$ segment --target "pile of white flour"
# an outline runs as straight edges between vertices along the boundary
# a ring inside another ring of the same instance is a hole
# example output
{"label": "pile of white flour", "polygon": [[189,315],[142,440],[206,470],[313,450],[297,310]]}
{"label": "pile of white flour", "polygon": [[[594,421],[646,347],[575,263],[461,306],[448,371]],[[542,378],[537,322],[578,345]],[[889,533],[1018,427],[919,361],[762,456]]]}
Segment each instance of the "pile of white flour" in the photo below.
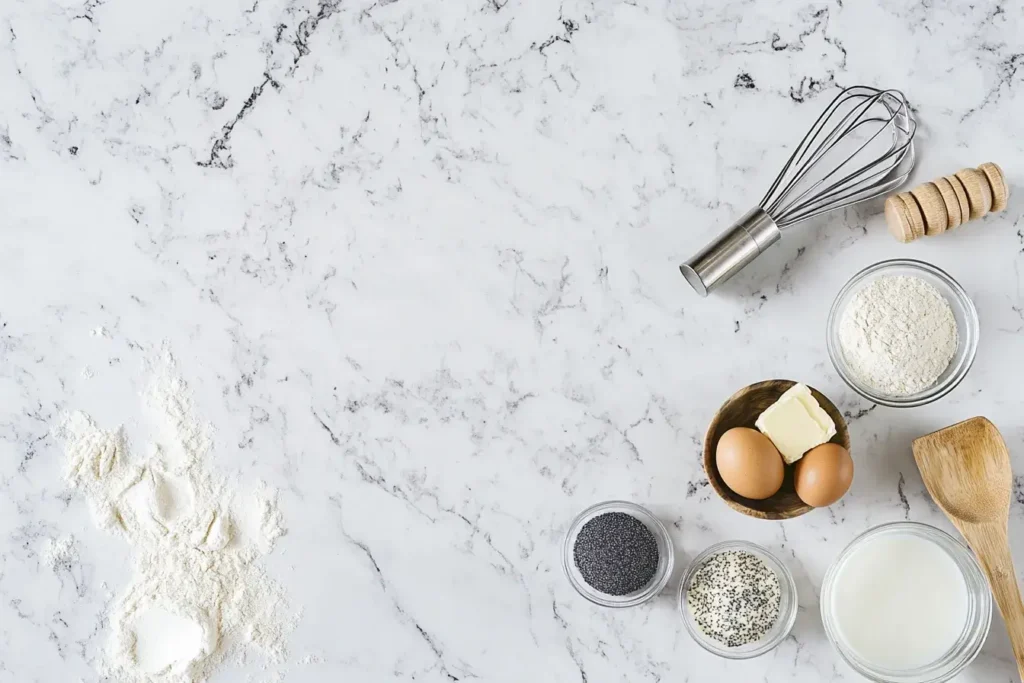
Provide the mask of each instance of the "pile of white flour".
{"label": "pile of white flour", "polygon": [[271,663],[284,657],[286,637],[294,625],[294,617],[279,586],[266,575],[258,560],[284,532],[275,495],[264,486],[244,493],[204,469],[203,462],[211,446],[210,428],[196,419],[187,385],[172,373],[173,361],[168,355],[147,393],[147,403],[164,427],[145,458],[131,454],[122,429],[103,430],[81,411],[66,416],[57,431],[66,443],[68,483],[86,496],[94,517],[101,527],[125,538],[133,546],[134,576],[109,618],[112,633],[104,674],[124,683],[192,683],[203,680],[231,653],[242,657],[249,646],[260,651]]}
{"label": "pile of white flour", "polygon": [[68,538],[60,539],[46,539],[41,556],[43,564],[53,572],[70,571],[78,559],[78,553],[73,540]]}
{"label": "pile of white flour", "polygon": [[839,330],[840,344],[844,359],[858,381],[887,396],[908,396],[930,388],[946,370],[958,347],[958,328],[950,304],[934,286],[917,276],[879,276],[856,293],[842,314]]}

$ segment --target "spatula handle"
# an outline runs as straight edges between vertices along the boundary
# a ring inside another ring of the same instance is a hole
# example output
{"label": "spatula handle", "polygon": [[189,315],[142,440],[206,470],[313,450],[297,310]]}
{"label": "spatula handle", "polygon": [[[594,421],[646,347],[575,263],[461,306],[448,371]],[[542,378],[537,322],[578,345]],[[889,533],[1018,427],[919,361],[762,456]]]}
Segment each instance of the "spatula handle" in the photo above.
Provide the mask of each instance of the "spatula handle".
{"label": "spatula handle", "polygon": [[982,524],[964,525],[961,530],[977,557],[982,568],[987,576],[996,602],[1004,618],[1021,679],[1024,681],[1024,608],[1011,556],[1005,524],[988,523]]}

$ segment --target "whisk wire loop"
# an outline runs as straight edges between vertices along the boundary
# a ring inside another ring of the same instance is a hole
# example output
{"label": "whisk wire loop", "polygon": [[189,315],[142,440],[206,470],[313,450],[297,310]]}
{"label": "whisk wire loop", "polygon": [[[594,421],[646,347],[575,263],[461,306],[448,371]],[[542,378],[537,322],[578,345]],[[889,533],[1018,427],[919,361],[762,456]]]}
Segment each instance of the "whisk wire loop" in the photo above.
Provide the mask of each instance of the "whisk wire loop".
{"label": "whisk wire loop", "polygon": [[811,126],[776,177],[759,205],[782,229],[820,214],[887,193],[905,181],[914,163],[913,139],[916,125],[903,94],[896,90],[882,90],[866,86],[853,86],[840,92]]}
{"label": "whisk wire loop", "polygon": [[888,193],[905,182],[915,163],[913,140],[917,125],[903,94],[896,90],[882,90],[866,86],[854,86],[842,90],[815,121],[788,158],[761,201],[689,260],[680,265],[680,271],[698,294],[704,296],[738,272],[782,237],[782,231],[804,220]]}

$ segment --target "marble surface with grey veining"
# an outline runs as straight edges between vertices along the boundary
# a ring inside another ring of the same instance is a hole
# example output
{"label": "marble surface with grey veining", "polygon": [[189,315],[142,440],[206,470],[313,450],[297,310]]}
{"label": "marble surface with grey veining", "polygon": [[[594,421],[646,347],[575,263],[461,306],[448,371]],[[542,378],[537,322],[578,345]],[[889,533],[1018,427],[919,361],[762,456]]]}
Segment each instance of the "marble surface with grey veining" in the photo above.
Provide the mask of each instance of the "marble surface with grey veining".
{"label": "marble surface with grey veining", "polygon": [[[270,558],[270,572],[304,611],[284,664],[264,670],[259,661],[225,665],[214,681],[633,681],[857,681],[825,639],[817,595],[829,562],[855,535],[880,522],[909,519],[951,528],[930,501],[910,456],[911,438],[980,413],[1002,428],[1020,475],[1010,523],[1015,556],[1024,569],[1024,335],[1024,200],[1012,195],[1008,210],[947,235],[900,246],[887,234],[877,202],[796,228],[720,293],[701,301],[680,278],[676,265],[757,201],[791,147],[839,87],[861,83],[903,89],[919,120],[917,181],[995,160],[1015,186],[1024,176],[1024,7],[1020,0],[991,3],[507,0],[182,0],[5,0],[0,18],[0,682],[100,681],[108,609],[128,579],[129,548],[95,528],[84,501],[64,486],[62,446],[50,432],[64,411],[82,409],[106,426],[138,424],[146,362],[166,344],[217,435],[210,466],[244,483],[263,479],[278,489],[289,532]],[[650,605],[623,611],[601,610],[578,597],[561,573],[559,545],[570,518],[589,504],[615,497],[649,505],[671,528],[680,568],[710,543],[739,537],[763,544],[783,558],[796,576],[801,609],[791,638],[761,659],[731,663],[704,652],[686,635],[670,589]],[[858,268],[895,255],[920,258],[948,270],[973,297],[982,323],[976,364],[960,388],[939,403],[910,411],[871,406],[842,384],[825,353],[824,321],[835,293]],[[710,490],[699,460],[704,427],[722,400],[743,385],[774,376],[803,380],[828,394],[849,418],[857,471],[851,493],[839,504],[784,523],[756,521],[730,511]],[[959,680],[971,683],[1017,680],[1007,639],[997,618],[982,655]],[[47,542],[72,540],[75,561],[46,562]]]}

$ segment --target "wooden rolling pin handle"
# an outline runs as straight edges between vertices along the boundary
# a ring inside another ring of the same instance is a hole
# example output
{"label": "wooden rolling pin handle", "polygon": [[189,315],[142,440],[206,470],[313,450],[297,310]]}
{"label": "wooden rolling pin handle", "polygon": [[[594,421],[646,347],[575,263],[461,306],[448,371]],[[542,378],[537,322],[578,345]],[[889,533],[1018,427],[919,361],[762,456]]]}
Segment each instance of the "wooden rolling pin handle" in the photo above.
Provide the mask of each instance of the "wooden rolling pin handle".
{"label": "wooden rolling pin handle", "polygon": [[966,168],[932,182],[924,183],[909,191],[892,195],[885,201],[885,216],[890,232],[901,242],[911,242],[921,237],[941,234],[973,219],[982,217],[991,211],[1000,211],[1006,208],[1009,191],[1003,172],[998,165],[988,162],[976,168]]}

